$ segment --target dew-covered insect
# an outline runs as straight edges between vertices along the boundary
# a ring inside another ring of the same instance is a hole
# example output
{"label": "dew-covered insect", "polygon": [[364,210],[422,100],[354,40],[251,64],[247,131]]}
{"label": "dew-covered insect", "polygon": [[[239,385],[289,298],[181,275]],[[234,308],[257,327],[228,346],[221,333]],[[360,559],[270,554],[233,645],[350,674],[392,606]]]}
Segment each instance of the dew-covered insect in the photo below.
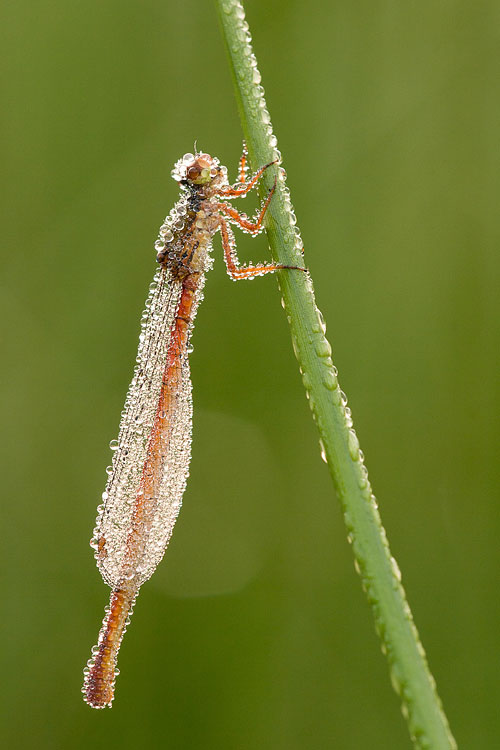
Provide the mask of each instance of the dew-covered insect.
{"label": "dew-covered insect", "polygon": [[275,163],[265,164],[247,181],[247,155],[245,147],[239,165],[239,182],[232,186],[228,183],[227,170],[217,159],[205,153],[186,154],[175,165],[171,175],[180,184],[181,196],[162,225],[155,246],[159,265],[143,313],[136,366],[121,418],[118,440],[111,442],[114,456],[91,542],[100,572],[112,591],[97,643],[87,664],[82,691],[86,702],[94,708],[103,708],[113,701],[118,651],[140,587],[153,573],[165,552],[180,508],[188,474],[191,451],[192,398],[188,353],[193,322],[202,297],[205,275],[212,265],[211,251],[213,235],[220,230],[228,274],[233,280],[250,279],[282,269],[298,267],[270,264],[239,266],[230,222],[254,236],[262,230],[264,216],[272,197],[276,182],[253,220],[238,212],[224,200],[245,196],[257,183],[264,171]]}

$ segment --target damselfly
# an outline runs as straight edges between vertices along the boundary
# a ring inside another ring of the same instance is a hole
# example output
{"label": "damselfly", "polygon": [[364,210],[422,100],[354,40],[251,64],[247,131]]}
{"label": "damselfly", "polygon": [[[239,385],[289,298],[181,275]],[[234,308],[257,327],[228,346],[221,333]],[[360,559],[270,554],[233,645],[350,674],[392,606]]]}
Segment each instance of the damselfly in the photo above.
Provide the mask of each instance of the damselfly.
{"label": "damselfly", "polygon": [[282,269],[298,267],[271,263],[239,266],[231,222],[254,236],[262,231],[264,217],[276,186],[276,181],[253,220],[238,212],[224,200],[245,196],[257,183],[263,172],[275,162],[265,164],[247,181],[247,154],[244,148],[239,167],[239,182],[229,185],[226,168],[215,158],[205,153],[186,154],[175,165],[171,175],[181,186],[180,198],[162,225],[155,246],[159,264],[143,314],[136,366],[121,418],[118,440],[112,442],[114,456],[91,542],[100,572],[112,591],[97,643],[87,664],[82,691],[86,702],[96,709],[112,704],[118,651],[140,587],[154,572],[166,549],[180,508],[188,474],[191,451],[192,400],[188,353],[193,322],[202,296],[205,274],[212,266],[212,236],[220,230],[227,271],[233,280],[250,279]]}

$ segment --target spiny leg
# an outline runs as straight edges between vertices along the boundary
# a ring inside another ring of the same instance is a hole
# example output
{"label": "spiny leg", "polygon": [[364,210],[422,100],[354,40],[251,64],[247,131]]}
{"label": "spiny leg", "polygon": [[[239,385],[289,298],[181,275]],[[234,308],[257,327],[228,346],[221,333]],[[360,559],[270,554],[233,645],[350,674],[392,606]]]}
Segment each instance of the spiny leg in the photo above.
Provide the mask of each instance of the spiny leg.
{"label": "spiny leg", "polygon": [[244,266],[240,266],[236,251],[236,245],[233,233],[225,219],[221,216],[219,220],[224,257],[228,274],[233,280],[250,279],[280,270],[285,269],[301,270],[305,271],[306,269],[295,266],[290,266],[279,264],[260,264]]}
{"label": "spiny leg", "polygon": [[243,230],[255,235],[261,232],[263,228],[263,218],[274,193],[276,186],[276,177],[274,183],[267,197],[263,202],[259,213],[253,220],[249,220],[245,214],[241,214],[229,204],[221,203],[217,203],[217,208],[224,214],[240,226]]}
{"label": "spiny leg", "polygon": [[244,184],[246,183],[248,168],[248,151],[245,139],[243,142],[242,154],[239,161],[239,167],[238,171],[239,183]]}
{"label": "spiny leg", "polygon": [[226,186],[219,189],[216,194],[222,197],[227,197],[231,198],[236,197],[242,197],[248,194],[249,191],[254,187],[265,170],[277,162],[277,159],[259,168],[256,173],[251,177],[250,181],[246,183],[242,183],[240,187],[233,188],[232,186]]}

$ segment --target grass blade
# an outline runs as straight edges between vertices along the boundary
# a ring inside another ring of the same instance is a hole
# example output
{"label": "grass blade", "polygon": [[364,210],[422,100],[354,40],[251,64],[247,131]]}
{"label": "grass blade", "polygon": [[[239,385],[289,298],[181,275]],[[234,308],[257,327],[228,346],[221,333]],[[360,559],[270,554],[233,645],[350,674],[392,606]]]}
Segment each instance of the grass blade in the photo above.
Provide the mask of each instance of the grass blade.
{"label": "grass blade", "polygon": [[[375,624],[389,665],[392,683],[402,702],[402,708],[415,747],[443,750],[457,747],[452,736],[405,596],[397,563],[391,555],[345,397],[339,386],[322,316],[316,305],[310,275],[295,272],[281,272],[279,280],[285,311],[290,324],[293,343],[312,413],[319,430],[323,457],[327,463],[341,504],[348,536],[365,593],[374,613]],[[253,168],[280,157],[267,108],[242,4],[239,0],[215,0],[230,61],[241,120]],[[287,265],[303,265],[302,242],[296,223],[284,174],[280,170],[276,193],[266,215],[266,229],[274,260]],[[262,181],[263,193],[273,185],[273,177],[271,168]]]}

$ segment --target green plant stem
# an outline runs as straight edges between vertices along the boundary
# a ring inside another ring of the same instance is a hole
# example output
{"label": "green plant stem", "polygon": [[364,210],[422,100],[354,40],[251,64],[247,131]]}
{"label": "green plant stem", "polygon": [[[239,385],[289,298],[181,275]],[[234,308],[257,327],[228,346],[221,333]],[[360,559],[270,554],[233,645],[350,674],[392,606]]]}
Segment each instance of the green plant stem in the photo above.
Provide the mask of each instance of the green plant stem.
{"label": "green plant stem", "polygon": [[[455,748],[456,744],[451,734],[404,592],[398,567],[390,551],[354,429],[346,398],[339,386],[322,317],[316,305],[309,274],[285,271],[280,273],[279,281],[285,310],[291,329],[293,344],[312,412],[320,433],[322,455],[328,465],[341,504],[348,535],[364,590],[374,614],[376,628],[389,664],[392,683],[402,702],[402,708],[415,747],[437,750]],[[250,38],[242,4],[239,0],[215,0],[230,60],[238,105],[252,166],[261,165],[279,158],[255,58],[250,43]],[[302,243],[295,222],[284,174],[280,169],[276,193],[266,214],[266,230],[274,259],[281,264],[303,266]],[[263,181],[263,192],[272,186],[274,176],[269,169]]]}

